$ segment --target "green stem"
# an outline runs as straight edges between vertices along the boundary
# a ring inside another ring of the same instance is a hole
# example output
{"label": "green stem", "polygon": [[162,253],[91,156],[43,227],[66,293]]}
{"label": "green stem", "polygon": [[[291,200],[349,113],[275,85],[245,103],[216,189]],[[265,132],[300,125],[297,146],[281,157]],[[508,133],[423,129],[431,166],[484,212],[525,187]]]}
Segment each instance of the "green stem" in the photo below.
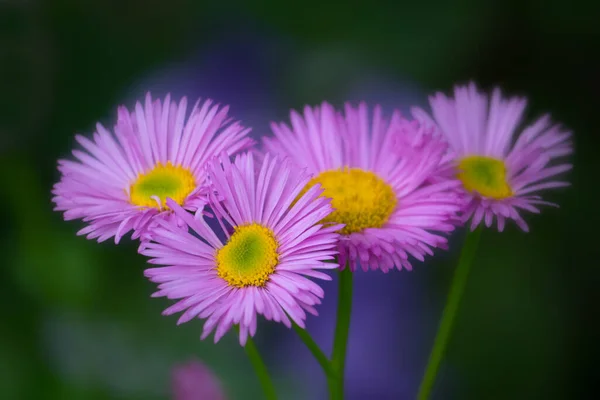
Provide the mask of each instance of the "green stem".
{"label": "green stem", "polygon": [[328,378],[335,376],[335,372],[332,367],[328,358],[323,352],[307,331],[299,326],[295,323],[293,323],[293,327],[296,332],[301,339],[322,367]]}
{"label": "green stem", "polygon": [[335,373],[334,377],[328,380],[331,400],[343,400],[344,396],[344,375],[347,345],[352,305],[352,294],[353,274],[347,265],[345,269],[339,273],[339,283],[338,302],[337,317],[331,365]]}
{"label": "green stem", "polygon": [[274,386],[272,382],[266,366],[263,361],[261,357],[255,344],[250,336],[248,336],[246,344],[244,348],[251,362],[258,377],[264,392],[266,400],[276,400],[277,398]]}
{"label": "green stem", "polygon": [[470,268],[476,252],[481,234],[481,229],[479,228],[472,232],[468,232],[461,252],[457,268],[456,268],[439,327],[423,378],[419,389],[418,400],[427,400],[431,392],[450,336],[461,298],[465,288]]}

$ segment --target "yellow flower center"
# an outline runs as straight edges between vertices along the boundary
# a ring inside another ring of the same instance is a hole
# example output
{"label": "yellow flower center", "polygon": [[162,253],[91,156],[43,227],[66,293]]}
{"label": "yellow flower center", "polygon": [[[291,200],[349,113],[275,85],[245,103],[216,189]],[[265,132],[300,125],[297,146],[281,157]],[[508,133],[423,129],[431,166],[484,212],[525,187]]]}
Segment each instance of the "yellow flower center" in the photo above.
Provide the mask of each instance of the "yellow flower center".
{"label": "yellow flower center", "polygon": [[303,190],[302,194],[315,184],[319,182],[324,190],[321,196],[331,198],[334,211],[321,222],[344,223],[345,227],[339,231],[343,234],[359,232],[367,228],[380,228],[387,222],[397,203],[397,199],[393,188],[382,179],[374,173],[357,168],[344,168],[326,171],[311,179]]}
{"label": "yellow flower center", "polygon": [[235,227],[234,232],[225,245],[216,252],[217,270],[217,275],[226,281],[231,286],[242,288],[248,286],[264,286],[275,269],[279,258],[277,251],[278,243],[271,229],[255,223]]}
{"label": "yellow flower center", "polygon": [[495,158],[480,156],[470,156],[461,159],[458,166],[459,172],[457,176],[462,182],[466,190],[471,191],[475,191],[483,196],[497,199],[501,199],[513,196],[512,190],[506,180],[506,167],[503,161]]}
{"label": "yellow flower center", "polygon": [[130,187],[130,200],[132,204],[140,206],[160,208],[155,198],[157,197],[160,201],[162,208],[166,208],[166,201],[167,197],[172,199],[181,205],[189,194],[195,189],[196,185],[195,179],[192,173],[187,169],[180,166],[174,166],[169,162],[165,165],[159,163],[150,171],[144,174],[140,174],[136,180]]}

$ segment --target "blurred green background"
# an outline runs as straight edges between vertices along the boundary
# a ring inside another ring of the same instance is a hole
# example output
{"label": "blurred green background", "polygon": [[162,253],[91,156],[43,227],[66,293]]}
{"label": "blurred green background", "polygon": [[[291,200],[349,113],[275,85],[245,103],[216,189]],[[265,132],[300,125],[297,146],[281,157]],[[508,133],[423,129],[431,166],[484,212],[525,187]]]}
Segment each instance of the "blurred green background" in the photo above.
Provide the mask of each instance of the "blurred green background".
{"label": "blurred green background", "polygon": [[[288,109],[324,100],[343,101],[349,85],[368,69],[391,80],[411,83],[421,103],[432,90],[449,91],[454,83],[474,79],[488,89],[499,84],[509,93],[529,96],[531,117],[547,111],[575,132],[574,170],[569,174],[574,186],[547,195],[562,206],[528,218],[532,232],[526,235],[511,225],[504,234],[486,231],[447,356],[450,367],[443,369],[435,399],[582,399],[595,397],[598,353],[596,321],[598,275],[598,191],[600,62],[600,12],[598,2],[467,0],[459,3],[382,1],[335,3],[307,0],[295,5],[287,1],[87,0],[3,0],[0,4],[0,185],[2,199],[0,235],[0,399],[168,399],[170,366],[196,355],[206,361],[221,378],[231,399],[259,399],[261,391],[243,352],[231,334],[217,345],[199,341],[200,320],[175,328],[175,318],[160,317],[168,300],[148,298],[154,287],[141,276],[144,261],[131,241],[115,247],[111,242],[100,244],[75,236],[79,222],[66,223],[52,209],[50,190],[57,178],[56,158],[68,156],[75,133],[93,131],[96,120],[112,126],[116,103],[128,101],[144,76],[168,62],[184,62],[191,53],[203,55],[203,48],[218,48],[220,37],[258,32],[258,37],[276,38],[285,52],[280,54],[263,45],[261,56],[273,65],[256,88],[257,98],[268,92],[277,108],[270,113],[284,117]],[[421,278],[420,297],[440,311],[458,249],[453,249],[445,258],[407,273],[401,279]],[[288,374],[276,375],[282,398],[302,398],[302,382]],[[282,340],[277,334],[259,334],[258,343],[268,353],[270,340]],[[430,330],[422,348],[422,369],[434,331]],[[244,64],[233,66],[233,74],[244,74]],[[435,325],[440,313],[426,316]],[[460,232],[452,241],[460,247]],[[257,130],[267,131],[267,120]]]}

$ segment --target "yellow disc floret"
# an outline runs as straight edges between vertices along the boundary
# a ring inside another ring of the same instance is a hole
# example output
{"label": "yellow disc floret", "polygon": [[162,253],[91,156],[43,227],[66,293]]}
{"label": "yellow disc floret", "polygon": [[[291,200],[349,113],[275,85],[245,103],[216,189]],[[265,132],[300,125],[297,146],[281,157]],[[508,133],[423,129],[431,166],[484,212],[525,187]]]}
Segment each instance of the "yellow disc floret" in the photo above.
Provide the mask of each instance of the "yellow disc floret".
{"label": "yellow disc floret", "polygon": [[256,223],[235,227],[232,235],[224,246],[216,252],[217,274],[231,286],[240,288],[248,286],[264,286],[275,269],[279,258],[278,251],[278,243],[272,230]]}
{"label": "yellow disc floret", "polygon": [[[181,205],[189,194],[195,189],[196,185],[195,179],[192,173],[186,168],[179,166],[174,166],[169,162],[165,165],[158,163],[151,171],[139,175],[135,182],[130,187],[130,202],[135,205],[140,206],[160,208],[166,208],[166,199],[170,198]],[[160,199],[160,207],[155,198]]]}
{"label": "yellow disc floret", "polygon": [[462,182],[465,189],[469,191],[475,191],[483,196],[497,199],[501,199],[513,196],[512,190],[506,179],[506,168],[505,164],[502,160],[494,158],[482,156],[470,156],[460,159],[458,167],[459,172],[457,176]]}
{"label": "yellow disc floret", "polygon": [[345,168],[322,172],[311,180],[304,189],[303,193],[315,184],[319,182],[324,190],[321,196],[331,198],[334,211],[321,222],[344,223],[345,227],[339,231],[344,234],[359,232],[367,228],[381,228],[387,221],[397,205],[397,197],[392,187],[382,179],[374,173],[357,168]]}

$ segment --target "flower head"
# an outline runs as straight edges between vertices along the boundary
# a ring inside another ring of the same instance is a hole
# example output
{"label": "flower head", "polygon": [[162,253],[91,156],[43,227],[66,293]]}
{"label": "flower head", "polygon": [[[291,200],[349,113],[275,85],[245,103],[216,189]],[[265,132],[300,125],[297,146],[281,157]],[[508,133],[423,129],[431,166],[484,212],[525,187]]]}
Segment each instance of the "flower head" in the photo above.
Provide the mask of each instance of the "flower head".
{"label": "flower head", "polygon": [[[332,212],[329,199],[319,197],[321,190],[317,185],[301,194],[308,181],[308,177],[292,169],[289,162],[266,155],[262,163],[255,163],[253,154],[242,154],[232,163],[226,158],[209,165],[209,173],[215,192],[210,193],[210,205],[222,229],[213,232],[203,215],[195,218],[170,199],[166,202],[196,235],[169,221],[159,221],[140,248],[140,253],[150,257],[149,263],[166,266],[146,269],[145,274],[150,280],[159,284],[159,290],[154,295],[181,300],[164,311],[165,316],[184,310],[178,322],[183,323],[197,317],[206,319],[202,335],[203,340],[216,328],[215,343],[234,325],[239,325],[240,344],[244,345],[248,335],[255,335],[258,314],[291,327],[291,320],[303,327],[307,311],[316,315],[315,305],[319,304],[324,293],[320,286],[309,278],[330,280],[330,276],[318,270],[335,268],[336,264],[324,262],[334,258],[340,225],[324,226],[318,223]],[[224,235],[223,241],[217,233]]]}
{"label": "flower head", "polygon": [[363,103],[356,109],[347,103],[343,114],[336,112],[331,105],[324,103],[319,107],[305,107],[303,116],[293,111],[291,115],[291,128],[284,124],[271,124],[275,138],[263,138],[266,150],[290,156],[298,166],[307,168],[313,176],[305,190],[319,182],[324,188],[323,196],[330,197],[335,211],[324,220],[345,224],[339,246],[340,256],[340,267],[344,268],[347,262],[353,271],[360,264],[363,269],[380,269],[387,273],[392,267],[411,269],[410,256],[422,261],[426,254],[432,254],[432,248],[446,246],[446,238],[439,234],[453,230],[452,218],[460,208],[457,197],[451,190],[459,184],[455,179],[435,180],[442,170],[445,145],[438,139],[421,131],[419,125],[405,119],[396,111],[390,121],[384,119],[380,107],[375,107],[370,121],[367,106]]}
{"label": "flower head", "polygon": [[448,155],[452,158],[462,185],[461,191],[465,199],[466,207],[462,217],[463,223],[471,219],[472,231],[483,221],[488,228],[496,217],[499,231],[504,229],[506,219],[513,219],[522,230],[527,231],[528,226],[520,214],[521,210],[539,213],[538,205],[556,205],[543,200],[536,194],[539,190],[568,186],[568,182],[556,180],[556,176],[572,168],[570,163],[555,163],[557,159],[572,153],[571,134],[552,124],[546,114],[532,124],[520,129],[527,101],[522,98],[503,98],[499,89],[494,90],[490,100],[486,94],[479,92],[474,83],[455,88],[454,99],[439,93],[430,98],[433,119],[420,109],[414,109],[413,114],[418,118],[431,124],[436,124],[451,146]]}
{"label": "flower head", "polygon": [[53,188],[55,210],[64,211],[65,220],[83,219],[88,225],[77,233],[103,241],[114,236],[116,244],[121,237],[133,229],[133,239],[140,237],[156,218],[172,218],[172,212],[165,202],[170,197],[178,204],[191,211],[201,209],[207,200],[206,193],[207,182],[205,168],[206,162],[222,152],[232,155],[252,145],[253,141],[247,135],[249,131],[236,122],[231,123],[227,116],[228,107],[221,107],[208,100],[201,103],[199,99],[186,119],[187,100],[184,96],[178,104],[167,95],[164,101],[154,100],[147,94],[144,105],[137,103],[134,111],[130,113],[124,106],[118,107],[118,120],[112,134],[99,123],[92,140],[80,135],[75,137],[84,150],[74,150],[73,154],[77,160],[59,160],[60,181]]}
{"label": "flower head", "polygon": [[172,388],[172,400],[196,400],[200,399],[215,400],[225,400],[226,397],[218,379],[206,365],[197,360],[193,359],[185,363],[174,366],[172,370],[171,382]]}

